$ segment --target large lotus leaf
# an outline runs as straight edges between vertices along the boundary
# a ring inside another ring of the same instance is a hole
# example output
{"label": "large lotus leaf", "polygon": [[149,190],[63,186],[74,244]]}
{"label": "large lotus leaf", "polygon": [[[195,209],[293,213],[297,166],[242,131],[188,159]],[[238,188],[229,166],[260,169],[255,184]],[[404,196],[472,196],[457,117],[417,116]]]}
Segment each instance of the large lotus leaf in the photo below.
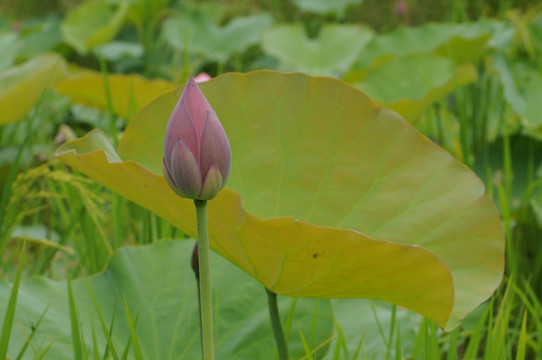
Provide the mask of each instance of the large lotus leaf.
{"label": "large lotus leaf", "polygon": [[[244,75],[227,74],[200,85],[230,136],[234,161],[228,187],[209,203],[211,247],[277,293],[295,296],[336,297],[373,297],[413,309],[450,328],[494,291],[502,278],[504,242],[500,221],[494,205],[484,194],[483,184],[474,174],[445,151],[431,142],[393,112],[377,106],[362,92],[335,79],[262,71]],[[103,141],[104,135],[97,130],[58,149],[57,157],[117,192],[154,211],[192,236],[197,232],[192,201],[175,197],[161,174],[163,136],[170,113],[181,92],[175,91],[157,98],[140,112],[129,125],[117,150],[124,162],[113,162],[114,155],[105,156],[99,145],[90,150],[96,140]]]}
{"label": "large lotus leaf", "polygon": [[128,4],[122,1],[116,8],[104,1],[89,1],[80,5],[68,13],[61,26],[61,32],[64,40],[81,54],[86,54],[94,47],[112,40],[116,35],[122,25],[128,9]]}
{"label": "large lotus leaf", "polygon": [[28,111],[34,107],[41,97],[46,88],[54,84],[66,75],[67,68],[66,64],[62,57],[52,54],[41,54],[29,60],[23,64],[9,69],[0,74],[0,107],[2,111],[0,118],[0,124],[4,124],[16,121],[22,118]]}
{"label": "large lotus leaf", "polygon": [[455,89],[476,80],[476,69],[470,64],[458,67],[449,59],[426,54],[419,54],[399,59],[395,59],[370,72],[357,86],[368,93],[376,101],[394,110],[410,121],[414,121],[429,106]]}
{"label": "large lotus leaf", "polygon": [[481,58],[487,51],[490,34],[486,29],[475,24],[450,24],[442,23],[436,24],[430,23],[419,27],[407,28],[401,28],[389,34],[375,37],[365,48],[353,65],[351,71],[345,75],[345,80],[353,83],[361,81],[369,69],[389,60],[415,54],[434,54],[450,58],[458,65],[474,62]]}
{"label": "large lotus leaf", "polygon": [[[113,107],[115,113],[127,119],[131,118],[141,107],[160,94],[173,90],[175,87],[172,83],[159,79],[152,80],[146,79],[138,75],[125,75],[116,74],[107,76],[107,86],[109,87],[110,97]],[[107,110],[108,106],[105,79],[102,73],[89,71],[80,75],[65,79],[56,85],[55,90],[70,97],[75,102],[82,103],[91,106],[97,107],[103,110]]]}
{"label": "large lotus leaf", "polygon": [[187,49],[189,52],[206,56],[207,58],[221,62],[227,61],[233,54],[244,52],[248,46],[257,44],[260,40],[262,32],[272,24],[272,17],[266,13],[261,13],[244,17],[237,17],[224,26],[220,27],[209,21],[200,18],[192,19],[188,17],[170,17],[164,22],[163,29],[164,36],[171,46],[182,50]]}
{"label": "large lotus leaf", "polygon": [[[125,297],[132,317],[137,319],[137,335],[144,359],[201,359],[201,352],[197,292],[195,278],[190,265],[193,241],[163,241],[154,245],[122,248],[112,258],[107,268],[103,272],[87,278],[89,285],[107,324],[115,317],[112,340],[118,355],[122,354],[130,333],[124,302]],[[211,254],[212,288],[214,298],[216,355],[218,359],[271,359],[275,347],[268,314],[266,294],[263,286],[215,254]],[[15,317],[24,330],[28,334],[46,308],[47,312],[32,341],[35,347],[53,342],[44,359],[73,359],[72,340],[66,282],[52,281],[42,276],[21,283]],[[300,330],[308,340],[314,330],[312,349],[323,343],[332,336],[332,314],[329,300],[300,299],[295,308],[289,345],[291,358],[300,359],[304,354]],[[100,355],[105,352],[106,342],[85,279],[72,280],[72,285],[86,346],[92,352],[92,321],[98,335]],[[14,359],[27,340],[21,329],[14,326],[8,354]],[[0,313],[4,314],[10,291],[10,285],[0,281]],[[279,296],[279,308],[284,317],[288,316],[291,300]],[[318,321],[312,331],[313,314],[317,306]],[[25,359],[34,359],[32,351],[28,348]]]}
{"label": "large lotus leaf", "polygon": [[347,71],[365,46],[373,36],[371,31],[355,25],[348,25],[330,24],[322,27],[316,39],[309,38],[301,24],[277,26],[265,32],[262,39],[262,46],[264,51],[280,60],[282,69],[300,71],[316,75],[340,75]]}

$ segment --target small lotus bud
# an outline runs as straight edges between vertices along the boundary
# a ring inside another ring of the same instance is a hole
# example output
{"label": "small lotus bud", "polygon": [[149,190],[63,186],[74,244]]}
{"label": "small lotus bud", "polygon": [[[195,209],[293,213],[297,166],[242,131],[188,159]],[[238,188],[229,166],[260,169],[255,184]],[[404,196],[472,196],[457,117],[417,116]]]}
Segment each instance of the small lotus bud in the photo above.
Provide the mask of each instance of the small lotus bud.
{"label": "small lotus bud", "polygon": [[194,246],[191,258],[191,267],[195,274],[197,280],[198,278],[199,280],[199,263],[198,246],[198,242],[196,242]]}
{"label": "small lotus bud", "polygon": [[208,74],[204,72],[200,73],[194,77],[195,82],[198,83],[205,82],[211,80],[211,76]]}
{"label": "small lotus bud", "polygon": [[165,134],[164,148],[163,169],[164,176],[173,191],[182,197],[199,200],[208,200],[214,198],[224,186],[229,175],[231,164],[231,148],[226,134],[214,111],[192,77],[191,76],[179,100],[170,117]]}
{"label": "small lotus bud", "polygon": [[408,5],[405,0],[398,0],[395,4],[395,14],[399,17],[400,17],[404,18],[408,16],[409,10]]}

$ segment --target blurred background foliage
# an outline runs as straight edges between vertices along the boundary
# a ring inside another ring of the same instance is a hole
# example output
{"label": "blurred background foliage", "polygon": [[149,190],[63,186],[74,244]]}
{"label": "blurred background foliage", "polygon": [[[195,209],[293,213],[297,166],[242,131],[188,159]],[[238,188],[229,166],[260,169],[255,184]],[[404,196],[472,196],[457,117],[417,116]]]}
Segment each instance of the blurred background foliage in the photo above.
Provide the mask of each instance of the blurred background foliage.
{"label": "blurred background foliage", "polygon": [[[68,171],[52,158],[56,147],[97,127],[103,130],[116,142],[132,116],[153,97],[181,85],[191,74],[206,73],[213,77],[229,71],[246,72],[258,69],[274,69],[337,77],[367,92],[375,101],[394,110],[480,175],[500,211],[507,236],[507,282],[491,301],[463,325],[457,339],[462,354],[484,354],[484,342],[501,338],[494,326],[509,326],[513,344],[505,347],[506,358],[515,357],[526,308],[530,315],[525,327],[527,353],[534,357],[542,354],[542,125],[542,3],[537,0],[394,0],[261,0],[185,1],[163,0],[0,0],[0,186],[0,275],[13,279],[21,238],[33,239],[26,265],[27,274],[46,274],[53,278],[64,278],[66,270],[59,259],[67,259],[71,276],[102,271],[112,253],[123,244],[141,244],[183,235],[154,214],[106,190],[90,180]],[[440,341],[441,350],[446,351],[447,334]],[[512,316],[502,316],[503,305]]]}

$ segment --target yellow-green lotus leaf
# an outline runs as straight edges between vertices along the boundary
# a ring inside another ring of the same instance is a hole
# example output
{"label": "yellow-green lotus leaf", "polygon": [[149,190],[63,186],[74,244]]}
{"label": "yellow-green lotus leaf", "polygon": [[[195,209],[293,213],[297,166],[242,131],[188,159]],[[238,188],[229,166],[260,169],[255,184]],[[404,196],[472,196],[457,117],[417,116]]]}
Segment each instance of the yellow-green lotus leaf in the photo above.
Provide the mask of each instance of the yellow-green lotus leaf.
{"label": "yellow-green lotus leaf", "polygon": [[64,60],[61,56],[45,53],[32,58],[21,65],[13,67],[5,71],[0,74],[0,109],[2,109],[2,114],[0,117],[0,124],[5,124],[19,120],[25,116],[37,103],[46,89],[53,85],[66,75],[67,67]]}
{"label": "yellow-green lotus leaf", "polygon": [[[495,206],[485,194],[482,182],[466,167],[418,132],[395,113],[378,106],[362,92],[336,79],[265,71],[246,74],[227,74],[200,85],[230,137],[233,156],[232,170],[227,188],[208,204],[211,247],[276,293],[293,296],[330,297],[366,297],[382,299],[417,311],[433,319],[442,327],[453,328],[461,318],[490,296],[501,281],[504,264],[504,244],[502,228]],[[196,235],[195,209],[191,201],[179,198],[171,191],[161,173],[163,139],[168,118],[181,93],[179,89],[157,98],[139,112],[129,125],[117,149],[118,156],[102,152],[104,136],[99,130],[63,146],[56,154],[60,159],[120,194],[154,211],[190,235]]]}
{"label": "yellow-green lotus leaf", "polygon": [[106,91],[106,84],[109,89],[109,94],[114,112],[123,118],[130,119],[135,113],[156,96],[172,90],[176,87],[173,83],[159,79],[150,80],[137,75],[127,75],[115,74],[107,76],[107,83],[103,73],[91,71],[87,71],[83,73],[66,79],[56,85],[55,90],[70,97],[72,101],[86,105],[96,107],[105,111],[108,110],[108,95]]}
{"label": "yellow-green lotus leaf", "polygon": [[127,1],[120,2],[116,7],[106,1],[98,0],[85,2],[70,11],[66,16],[61,25],[61,31],[64,41],[72,46],[79,53],[85,55],[96,46],[113,40],[123,23],[129,7]]}

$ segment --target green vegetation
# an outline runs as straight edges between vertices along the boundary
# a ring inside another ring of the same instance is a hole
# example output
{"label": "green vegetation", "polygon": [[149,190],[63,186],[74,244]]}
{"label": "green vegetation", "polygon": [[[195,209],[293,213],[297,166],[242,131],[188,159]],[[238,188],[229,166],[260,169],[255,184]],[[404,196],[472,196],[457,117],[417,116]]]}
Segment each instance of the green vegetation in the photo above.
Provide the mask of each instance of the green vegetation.
{"label": "green vegetation", "polygon": [[197,230],[192,201],[174,198],[161,174],[164,127],[188,76],[204,72],[216,79],[199,84],[228,132],[233,152],[232,173],[224,191],[208,203],[216,359],[277,359],[264,286],[276,294],[290,359],[542,359],[542,199],[542,6],[535,1],[429,1],[325,0],[178,1],[156,0],[23,1],[4,0],[0,5],[0,276],[0,359],[196,359],[201,357],[197,289],[189,262]]}

